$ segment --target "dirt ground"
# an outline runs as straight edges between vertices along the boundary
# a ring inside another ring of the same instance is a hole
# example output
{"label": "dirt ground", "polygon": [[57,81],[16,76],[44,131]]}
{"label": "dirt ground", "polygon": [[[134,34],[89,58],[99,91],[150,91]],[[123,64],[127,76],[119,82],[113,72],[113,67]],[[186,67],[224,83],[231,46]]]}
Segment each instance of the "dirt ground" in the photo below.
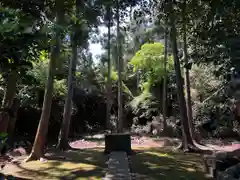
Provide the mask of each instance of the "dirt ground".
{"label": "dirt ground", "polygon": [[[33,179],[37,180],[48,179],[83,179],[81,180],[90,179],[101,179],[104,175],[106,170],[106,166],[105,162],[107,157],[103,154],[104,148],[104,135],[102,134],[91,136],[87,136],[81,139],[73,141],[69,144],[76,150],[71,150],[63,152],[54,149],[49,149],[46,155],[48,159],[47,161],[35,161],[27,163],[23,163],[23,160],[28,156],[24,150],[25,149],[18,148],[4,156],[0,156],[0,162],[1,168],[0,173],[7,175],[11,175],[25,179]],[[172,175],[173,180],[179,176],[183,177],[187,175],[191,177],[203,177],[202,163],[200,155],[188,155],[179,153],[175,155],[171,150],[181,142],[177,139],[162,137],[163,138],[142,137],[132,136],[132,147],[137,153],[132,159],[132,168],[135,179],[145,179],[148,177],[153,180],[161,178],[166,175]],[[212,141],[206,142],[207,146],[217,150],[229,151],[240,148],[240,144],[234,144],[230,145],[229,141],[226,142],[213,140]],[[178,164],[178,166],[174,167],[180,169],[174,174],[170,174],[173,164]],[[186,164],[184,160],[185,158],[194,159]],[[154,171],[158,169],[164,173],[160,174]],[[143,174],[139,171],[144,169]]]}

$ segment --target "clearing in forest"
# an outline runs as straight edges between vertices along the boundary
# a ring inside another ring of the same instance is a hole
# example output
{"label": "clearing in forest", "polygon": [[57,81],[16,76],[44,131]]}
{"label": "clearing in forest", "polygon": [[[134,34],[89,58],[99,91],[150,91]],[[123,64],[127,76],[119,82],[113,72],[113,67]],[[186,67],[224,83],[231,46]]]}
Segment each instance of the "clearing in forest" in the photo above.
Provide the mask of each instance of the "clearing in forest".
{"label": "clearing in forest", "polygon": [[[101,179],[105,176],[107,165],[106,166],[107,157],[103,152],[103,141],[99,139],[98,143],[84,140],[86,141],[76,141],[75,143],[82,146],[88,149],[71,150],[71,151],[62,152],[54,150],[50,150],[46,156],[50,159],[46,162],[35,161],[26,163],[21,163],[25,157],[19,158],[17,162],[13,163],[7,165],[2,172],[5,174],[10,174],[17,177],[21,177],[27,179],[36,179],[34,180],[43,179],[69,179],[84,180],[95,179],[93,180]],[[155,141],[155,139],[143,137],[138,141],[134,138],[132,139],[132,143],[133,148],[136,152],[136,154],[131,156],[130,160],[130,168],[133,180],[174,180],[189,179],[198,180],[205,179],[204,174],[202,160],[201,156],[197,154],[191,154],[179,152],[173,152],[174,145],[168,145],[162,140]],[[101,148],[93,147],[97,145]]]}

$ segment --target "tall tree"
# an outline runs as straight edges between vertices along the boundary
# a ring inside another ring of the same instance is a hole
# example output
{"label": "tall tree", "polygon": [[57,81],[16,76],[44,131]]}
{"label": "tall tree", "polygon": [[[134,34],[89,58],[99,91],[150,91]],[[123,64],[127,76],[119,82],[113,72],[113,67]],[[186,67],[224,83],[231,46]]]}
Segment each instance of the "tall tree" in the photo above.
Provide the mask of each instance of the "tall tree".
{"label": "tall tree", "polygon": [[189,125],[188,121],[186,104],[184,95],[183,86],[183,81],[181,73],[180,63],[178,55],[177,38],[177,33],[175,23],[175,14],[173,6],[174,6],[173,1],[174,0],[170,0],[167,5],[167,6],[169,9],[168,13],[169,13],[170,24],[171,28],[170,35],[172,45],[172,49],[174,62],[176,76],[176,80],[178,92],[179,105],[180,109],[180,117],[182,129],[183,138],[182,139],[182,143],[184,150],[188,150],[189,146],[189,145],[193,146],[193,143],[191,135],[189,129]]}
{"label": "tall tree", "polygon": [[183,138],[182,139],[182,143],[181,147],[186,151],[191,151],[202,152],[211,150],[208,147],[202,146],[196,143],[192,136],[188,118],[188,114],[186,104],[183,85],[184,83],[183,79],[181,75],[180,61],[179,60],[177,42],[177,32],[175,24],[176,14],[175,16],[174,5],[177,5],[176,4],[175,0],[169,0],[166,7],[167,7],[168,17],[169,15],[171,29],[170,33],[170,37],[172,46],[172,50],[174,62],[176,76],[176,80],[178,93],[179,104],[180,110],[180,117],[182,129]]}
{"label": "tall tree", "polygon": [[[18,75],[17,68],[15,67],[10,69],[9,70],[6,80],[6,86],[4,95],[2,103],[2,108],[11,108],[13,104],[14,99],[16,94],[17,88],[17,83]],[[1,126],[0,131],[5,133],[7,132],[10,118],[11,117],[7,114],[9,113],[1,112]]]}
{"label": "tall tree", "polygon": [[183,56],[185,64],[185,80],[186,94],[186,98],[187,106],[186,104],[187,110],[187,112],[189,124],[191,136],[193,137],[193,125],[192,108],[191,91],[191,87],[189,73],[190,68],[191,70],[191,65],[189,62],[189,58],[187,50],[187,32],[186,26],[187,22],[186,17],[186,6],[187,8],[186,0],[184,0],[182,8],[182,15],[183,23],[182,21],[183,26],[182,31],[183,29],[183,48],[184,56]]}
{"label": "tall tree", "polygon": [[65,102],[63,117],[62,125],[60,130],[57,147],[63,150],[67,149],[69,147],[68,140],[69,131],[71,118],[72,106],[72,102],[73,92],[75,87],[75,83],[76,69],[78,53],[77,50],[78,46],[77,45],[77,30],[79,19],[78,20],[79,14],[79,9],[82,4],[80,1],[76,1],[76,7],[75,5],[76,11],[75,17],[76,16],[75,20],[75,24],[72,35],[71,34],[72,53],[72,57],[70,61],[69,60],[68,77],[68,89],[67,96]]}
{"label": "tall tree", "polygon": [[116,12],[117,30],[117,53],[118,71],[118,115],[117,128],[117,132],[121,133],[122,131],[123,133],[123,127],[122,110],[123,106],[122,99],[122,64],[121,49],[121,44],[120,27],[120,15],[119,10],[120,12],[119,0],[116,0]]}
{"label": "tall tree", "polygon": [[163,122],[163,132],[167,131],[166,130],[167,124],[166,120],[167,110],[166,106],[167,108],[167,75],[168,77],[167,73],[167,69],[168,53],[168,28],[166,25],[165,29],[165,33],[164,37],[165,43],[164,42],[165,47],[164,56],[164,70],[163,87],[163,96],[162,100]]}
{"label": "tall tree", "polygon": [[[53,87],[54,77],[56,69],[56,65],[57,61],[59,58],[60,54],[61,34],[60,28],[56,27],[55,38],[54,46],[52,48],[51,56],[49,64],[48,75],[48,76],[45,89],[44,99],[43,104],[41,116],[36,135],[31,154],[29,156],[25,161],[27,162],[32,160],[36,160],[44,157],[44,148],[46,141],[46,137],[48,130],[49,119],[50,115],[52,102],[53,92]],[[62,0],[60,1],[56,0],[55,2],[56,18],[56,23],[59,25],[63,18],[63,10],[64,4]]]}
{"label": "tall tree", "polygon": [[112,69],[111,62],[111,22],[112,16],[111,9],[111,5],[110,2],[107,6],[107,11],[106,16],[108,32],[108,41],[107,45],[108,50],[107,54],[108,66],[108,71],[107,88],[107,114],[106,125],[108,130],[111,130],[111,106],[112,96],[111,98],[112,90],[111,73]]}

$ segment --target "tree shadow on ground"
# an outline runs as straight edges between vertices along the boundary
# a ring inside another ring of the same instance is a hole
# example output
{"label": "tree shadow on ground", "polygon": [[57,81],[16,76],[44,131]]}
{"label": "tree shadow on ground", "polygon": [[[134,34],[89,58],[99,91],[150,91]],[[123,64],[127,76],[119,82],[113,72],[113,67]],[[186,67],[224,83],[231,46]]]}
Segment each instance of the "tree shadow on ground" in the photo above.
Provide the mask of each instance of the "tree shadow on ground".
{"label": "tree shadow on ground", "polygon": [[[96,149],[74,150],[65,151],[65,152],[52,149],[50,152],[47,152],[46,156],[49,160],[46,162],[34,161],[26,163],[12,164],[12,170],[9,174],[23,178],[28,177],[35,180],[42,179],[52,179],[50,180],[58,179],[65,180],[69,179],[73,180],[78,179],[84,180],[85,179],[100,179],[105,176],[106,168],[105,161],[107,156],[104,156],[102,149]],[[7,167],[8,171],[11,171],[11,167]]]}
{"label": "tree shadow on ground", "polygon": [[16,180],[14,179],[21,180],[30,180],[27,178],[21,178],[14,176],[11,175],[7,176],[6,176],[1,173],[0,174],[0,179],[2,180],[6,180],[4,179],[9,180]]}
{"label": "tree shadow on ground", "polygon": [[191,180],[202,180],[206,179],[204,176],[204,171],[201,156],[197,154],[190,154],[186,153],[174,152],[168,149],[160,149],[152,148],[150,149],[138,150],[136,154],[131,157],[131,170],[133,174],[134,178],[132,179],[141,180],[182,180],[186,179]]}

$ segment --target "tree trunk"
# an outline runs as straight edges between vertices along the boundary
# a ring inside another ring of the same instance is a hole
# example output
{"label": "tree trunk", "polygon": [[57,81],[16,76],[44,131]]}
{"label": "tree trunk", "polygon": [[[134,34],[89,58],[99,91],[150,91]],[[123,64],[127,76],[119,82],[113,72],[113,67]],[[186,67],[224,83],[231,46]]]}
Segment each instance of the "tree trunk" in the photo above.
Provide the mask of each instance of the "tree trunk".
{"label": "tree trunk", "polygon": [[[140,73],[138,68],[136,71],[136,94],[139,95],[140,93],[139,85],[140,83]],[[138,51],[140,47],[139,40],[137,36],[135,36],[134,39],[134,45],[133,54],[134,54]]]}
{"label": "tree trunk", "polygon": [[[41,116],[38,127],[34,143],[32,149],[30,156],[24,161],[27,162],[32,160],[36,160],[44,157],[44,147],[46,142],[46,138],[48,129],[49,120],[51,109],[53,93],[53,89],[54,77],[56,69],[56,62],[59,57],[60,53],[60,45],[61,41],[60,36],[60,29],[56,30],[56,43],[54,47],[53,45],[52,52],[49,64],[48,75],[45,91],[43,104]],[[60,3],[56,0],[57,18],[57,24],[60,20],[60,13],[62,13],[59,8]]]}
{"label": "tree trunk", "polygon": [[0,133],[7,133],[7,131],[9,119],[10,118],[8,113],[4,111],[1,111],[0,114]]}
{"label": "tree trunk", "polygon": [[187,44],[186,27],[186,0],[184,0],[183,11],[182,10],[183,26],[183,48],[184,52],[185,70],[185,83],[186,91],[187,113],[189,124],[190,131],[192,139],[194,136],[193,124],[192,109],[191,90],[190,87],[191,87],[189,73],[189,68],[190,70],[189,64],[187,48]]}
{"label": "tree trunk", "polygon": [[234,110],[235,120],[240,120],[240,101],[238,100],[236,100],[234,104]]}
{"label": "tree trunk", "polygon": [[[4,95],[2,103],[2,108],[11,108],[12,104],[13,104],[14,98],[16,94],[17,86],[17,82],[18,76],[17,69],[12,69],[9,73],[7,79],[6,78],[6,83],[7,83]],[[10,118],[9,114],[4,111],[3,110],[0,114],[0,132],[5,133],[7,132]]]}
{"label": "tree trunk", "polygon": [[177,33],[176,31],[174,13],[173,8],[173,4],[171,4],[170,7],[171,7],[170,18],[170,22],[171,28],[170,35],[172,46],[173,56],[175,69],[176,75],[176,79],[178,94],[179,105],[180,111],[180,117],[182,129],[182,133],[183,137],[182,139],[182,143],[184,150],[188,150],[189,146],[189,145],[193,146],[193,141],[190,132],[187,114],[187,110],[186,105],[183,88],[183,80],[181,74],[180,63],[178,55],[177,40],[176,35],[177,37]]}
{"label": "tree trunk", "polygon": [[179,62],[177,43],[177,33],[175,25],[175,13],[173,8],[173,4],[174,0],[170,0],[166,5],[167,9],[166,10],[169,16],[171,29],[170,32],[170,37],[172,48],[174,62],[176,77],[176,81],[178,93],[179,106],[180,110],[180,116],[182,133],[183,137],[182,138],[182,144],[178,148],[182,148],[186,151],[192,151],[200,153],[206,153],[212,152],[212,148],[204,146],[197,144],[193,138],[192,138],[189,125],[186,103],[184,95],[183,84],[183,79],[181,75],[180,60]]}
{"label": "tree trunk", "polygon": [[[71,120],[72,102],[73,93],[75,86],[75,81],[76,69],[78,52],[77,51],[77,24],[75,24],[75,28],[73,33],[71,41],[72,41],[72,58],[70,61],[69,65],[68,82],[68,89],[67,96],[65,102],[64,112],[63,117],[62,126],[60,130],[57,147],[62,150],[68,149],[69,148],[68,139],[70,124]],[[80,1],[76,1],[76,17],[80,16],[79,15],[79,10],[81,6],[81,2]]]}
{"label": "tree trunk", "polygon": [[165,31],[165,35],[164,40],[165,38],[165,43],[164,60],[164,71],[163,88],[163,96],[162,100],[163,112],[163,133],[165,133],[166,132],[167,124],[166,120],[167,108],[166,109],[167,105],[167,75],[168,77],[167,73],[167,69],[168,53],[168,30],[166,27]]}
{"label": "tree trunk", "polygon": [[112,90],[111,73],[111,41],[110,43],[111,37],[111,9],[109,4],[107,8],[108,25],[108,72],[107,89],[107,107],[106,126],[108,130],[111,130],[111,117],[112,95]]}
{"label": "tree trunk", "polygon": [[173,57],[176,75],[176,81],[177,85],[178,95],[180,110],[180,116],[182,131],[183,136],[182,140],[182,144],[179,147],[184,149],[184,151],[193,151],[201,153],[210,152],[212,151],[212,148],[204,146],[197,144],[193,138],[192,137],[189,125],[189,121],[188,119],[186,103],[184,95],[183,84],[183,79],[181,75],[180,63],[178,55],[177,42],[177,34],[175,24],[175,20],[173,6],[173,0],[170,0],[170,6],[169,4],[170,10],[170,23],[171,27],[170,36],[172,44]]}
{"label": "tree trunk", "polygon": [[14,138],[15,126],[17,118],[17,114],[20,106],[20,100],[16,98],[15,97],[11,108],[12,114],[9,119],[8,127],[7,131],[8,135],[8,142],[10,147],[13,147],[14,143]]}
{"label": "tree trunk", "polygon": [[12,69],[7,78],[7,84],[6,89],[2,103],[2,107],[4,108],[5,107],[11,107],[13,103],[16,92],[17,79],[18,77],[17,78],[18,72],[17,74],[17,69]]}
{"label": "tree trunk", "polygon": [[13,135],[14,134],[15,126],[17,118],[17,114],[20,106],[20,100],[16,98],[15,98],[12,105],[11,109],[13,114],[12,113],[12,117],[10,117],[10,120],[8,126],[8,131],[7,131],[9,135]]}
{"label": "tree trunk", "polygon": [[116,5],[117,9],[117,15],[116,13],[117,21],[117,50],[118,68],[118,115],[117,128],[117,132],[119,133],[123,132],[123,127],[122,110],[122,65],[121,50],[120,27],[120,23],[119,6],[119,0],[115,1],[118,3]]}
{"label": "tree trunk", "polygon": [[47,84],[45,88],[45,92],[44,99],[41,116],[35,139],[33,146],[32,151],[30,155],[26,160],[26,162],[33,160],[36,160],[40,158],[44,157],[44,149],[46,138],[47,133],[48,129],[49,120],[51,109],[52,100],[53,86],[55,69],[55,65],[57,57],[56,54],[57,48],[59,49],[59,45],[58,47],[54,48],[55,49],[51,57],[49,67],[48,73]]}
{"label": "tree trunk", "polygon": [[[59,149],[64,150],[69,148],[68,139],[70,124],[71,119],[72,103],[73,92],[75,85],[75,77],[77,58],[77,39],[75,31],[73,36],[72,37],[72,54],[73,52],[72,58],[70,61],[69,67],[68,80],[68,88],[67,97],[66,97],[64,110],[62,126],[59,135],[58,146],[57,146]],[[77,5],[76,8],[78,7]]]}

